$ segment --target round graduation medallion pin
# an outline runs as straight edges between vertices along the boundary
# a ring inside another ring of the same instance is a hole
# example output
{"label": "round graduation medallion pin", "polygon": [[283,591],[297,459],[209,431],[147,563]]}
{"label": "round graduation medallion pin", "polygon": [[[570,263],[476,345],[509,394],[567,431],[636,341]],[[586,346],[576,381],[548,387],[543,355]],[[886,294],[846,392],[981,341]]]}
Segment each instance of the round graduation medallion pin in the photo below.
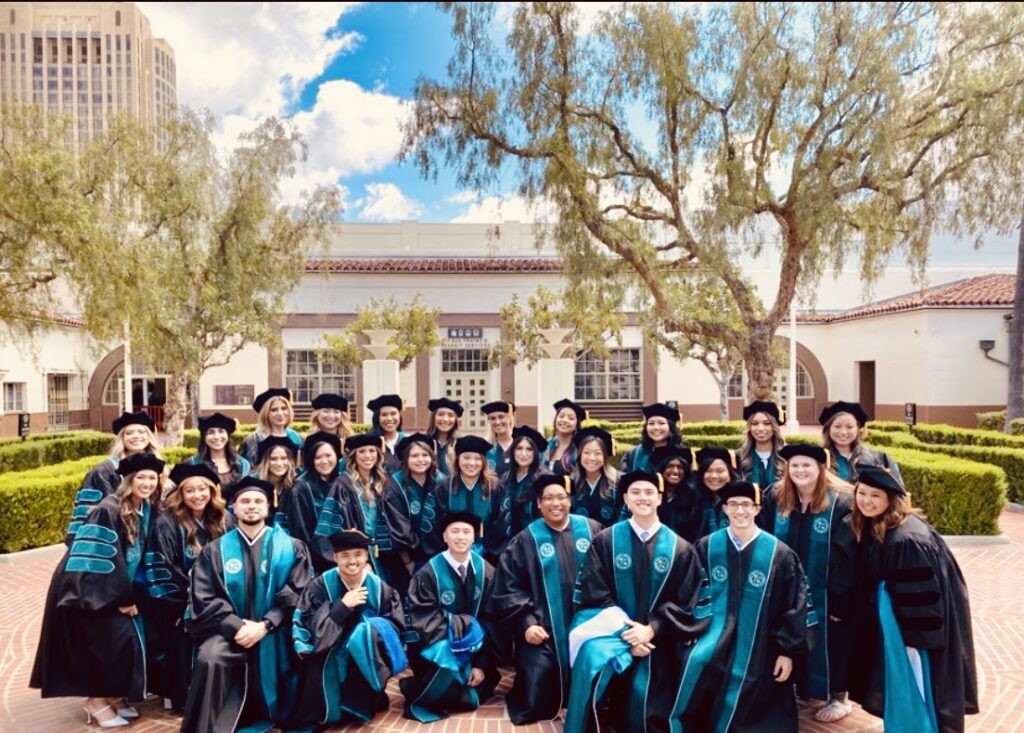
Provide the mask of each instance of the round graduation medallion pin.
{"label": "round graduation medallion pin", "polygon": [[748,581],[750,585],[756,588],[762,587],[765,583],[767,579],[764,573],[758,570],[753,570],[748,576]]}
{"label": "round graduation medallion pin", "polygon": [[723,566],[719,565],[714,567],[711,574],[712,578],[717,582],[724,582],[728,579],[728,574],[727,569]]}
{"label": "round graduation medallion pin", "polygon": [[621,553],[616,556],[614,561],[617,569],[626,570],[630,568],[632,564],[631,557],[625,553]]}
{"label": "round graduation medallion pin", "polygon": [[654,559],[653,565],[656,570],[661,573],[665,573],[669,568],[670,563],[668,558],[665,556],[659,556]]}
{"label": "round graduation medallion pin", "polygon": [[237,573],[241,571],[243,566],[241,560],[233,558],[229,560],[224,564],[224,568],[227,573],[233,574]]}
{"label": "round graduation medallion pin", "polygon": [[814,521],[813,526],[814,531],[820,534],[828,533],[829,528],[829,524],[827,520],[823,517],[819,517]]}
{"label": "round graduation medallion pin", "polygon": [[554,546],[550,543],[545,542],[539,546],[539,553],[542,558],[549,558],[555,556],[555,550]]}
{"label": "round graduation medallion pin", "polygon": [[581,538],[576,541],[575,546],[577,551],[583,553],[587,552],[590,546],[590,542],[585,538]]}
{"label": "round graduation medallion pin", "polygon": [[455,592],[448,590],[441,592],[440,599],[442,604],[447,605],[452,605],[455,601]]}

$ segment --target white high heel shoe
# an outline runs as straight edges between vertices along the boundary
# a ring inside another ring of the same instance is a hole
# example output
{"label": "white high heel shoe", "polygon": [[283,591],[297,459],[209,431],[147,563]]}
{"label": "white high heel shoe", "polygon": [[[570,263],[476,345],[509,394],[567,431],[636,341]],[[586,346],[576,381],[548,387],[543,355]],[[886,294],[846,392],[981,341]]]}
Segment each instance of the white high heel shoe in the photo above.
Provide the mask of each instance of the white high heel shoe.
{"label": "white high heel shoe", "polygon": [[109,710],[114,711],[109,704],[98,710],[92,712],[87,708],[83,708],[87,715],[87,725],[94,722],[102,728],[109,728],[124,727],[129,725],[129,721],[117,714],[110,718],[102,720],[97,716],[105,711]]}

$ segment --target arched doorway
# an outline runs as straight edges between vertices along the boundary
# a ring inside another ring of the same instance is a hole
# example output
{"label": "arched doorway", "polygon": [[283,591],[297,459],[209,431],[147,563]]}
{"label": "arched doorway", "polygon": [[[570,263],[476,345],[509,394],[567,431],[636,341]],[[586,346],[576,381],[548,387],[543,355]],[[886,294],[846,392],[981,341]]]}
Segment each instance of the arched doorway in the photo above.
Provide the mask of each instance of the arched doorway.
{"label": "arched doorway", "polygon": [[99,430],[109,430],[110,425],[123,409],[145,411],[151,416],[159,429],[163,427],[164,413],[169,375],[166,369],[159,365],[153,366],[134,360],[132,367],[132,404],[126,408],[124,404],[124,347],[118,347],[101,360],[94,371],[89,384],[90,426]]}
{"label": "arched doorway", "polygon": [[[819,360],[806,346],[797,341],[797,381],[796,386],[797,408],[797,418],[801,424],[815,424],[821,408],[828,404],[828,386],[825,372]],[[729,383],[730,415],[731,419],[741,419],[746,396],[742,389],[742,373],[737,373]],[[778,401],[783,405],[787,405],[789,394],[789,375],[788,364],[776,369],[773,391]],[[788,353],[789,341],[785,336],[775,336]]]}

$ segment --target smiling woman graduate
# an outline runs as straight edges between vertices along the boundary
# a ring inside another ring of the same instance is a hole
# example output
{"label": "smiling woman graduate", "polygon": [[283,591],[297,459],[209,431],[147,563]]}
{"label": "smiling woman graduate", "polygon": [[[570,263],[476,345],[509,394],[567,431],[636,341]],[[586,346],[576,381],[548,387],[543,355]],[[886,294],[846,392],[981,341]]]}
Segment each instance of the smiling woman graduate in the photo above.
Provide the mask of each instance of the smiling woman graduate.
{"label": "smiling woman graduate", "polygon": [[144,555],[152,517],[149,500],[159,492],[164,462],[151,453],[138,453],[120,461],[117,469],[122,480],[115,493],[99,502],[78,527],[72,545],[54,573],[47,596],[40,641],[29,686],[40,689],[43,697],[86,696],[85,712],[89,720],[95,718],[102,727],[122,727],[139,714],[127,701],[141,701],[146,695],[146,660],[141,611],[144,607],[145,591],[135,582]]}

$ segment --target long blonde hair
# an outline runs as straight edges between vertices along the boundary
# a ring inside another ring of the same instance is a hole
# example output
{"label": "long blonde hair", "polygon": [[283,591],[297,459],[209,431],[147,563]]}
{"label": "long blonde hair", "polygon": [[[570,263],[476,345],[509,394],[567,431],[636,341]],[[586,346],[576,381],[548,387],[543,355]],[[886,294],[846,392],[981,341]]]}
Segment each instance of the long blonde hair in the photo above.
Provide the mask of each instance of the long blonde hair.
{"label": "long blonde hair", "polygon": [[343,441],[354,433],[349,416],[347,411],[341,409],[341,420],[338,426],[333,430],[328,430],[322,426],[319,421],[320,410],[314,410],[310,417],[310,426],[305,438],[317,432],[324,432],[336,434]]}
{"label": "long blonde hair", "polygon": [[[809,512],[816,514],[825,511],[829,506],[828,496],[830,490],[840,493],[852,494],[853,486],[836,475],[824,465],[818,464],[820,469],[819,474],[809,506]],[[798,489],[792,481],[787,464],[781,480],[777,481],[773,490],[777,508],[781,516],[787,516],[798,508],[801,503]]]}
{"label": "long blonde hair", "polygon": [[362,489],[364,501],[368,503],[372,500],[380,497],[387,477],[383,468],[383,454],[378,446],[367,446],[376,449],[377,460],[370,472],[370,480],[368,484],[364,484],[356,463],[356,453],[360,448],[347,451],[345,455],[346,471],[355,487]]}
{"label": "long blonde hair", "polygon": [[[127,456],[123,435],[124,427],[113,439],[110,445],[109,451],[109,455],[119,461]],[[142,425],[146,430],[148,439],[148,443],[143,452],[151,453],[163,460],[162,456],[160,453],[156,435],[148,426]]]}
{"label": "long blonde hair", "polygon": [[269,421],[269,414],[276,401],[280,400],[286,405],[288,413],[288,424],[286,428],[294,421],[294,411],[291,402],[282,396],[278,395],[267,400],[258,413],[258,419],[257,430],[264,438],[274,433]]}
{"label": "long blonde hair", "polygon": [[[485,499],[489,499],[498,482],[497,474],[491,469],[489,464],[485,457],[483,457],[480,481],[482,485],[482,495]],[[449,490],[451,495],[455,494],[459,491],[459,487],[463,484],[461,471],[458,460],[456,459],[449,482]]]}
{"label": "long blonde hair", "polygon": [[203,513],[203,525],[209,533],[212,540],[222,536],[227,530],[227,513],[226,504],[222,497],[219,485],[202,476],[191,476],[170,490],[165,500],[165,509],[173,514],[178,525],[186,531],[186,541],[196,554],[202,549],[196,537],[197,525],[190,510],[185,504],[183,498],[183,488],[190,482],[197,481],[203,483],[210,490],[210,499]]}
{"label": "long blonde hair", "polygon": [[[266,452],[263,459],[259,464],[256,472],[259,479],[270,482],[275,488],[275,501],[281,492],[291,488],[294,484],[297,478],[296,471],[296,461],[297,457],[293,453],[283,446],[278,445]],[[279,484],[275,479],[269,470],[269,460],[273,452],[279,448],[282,449],[290,459],[290,466],[288,471],[281,479]]]}
{"label": "long blonde hair", "polygon": [[[493,444],[498,444],[498,440],[489,421],[488,422],[488,427],[486,439],[489,442]],[[512,430],[513,431],[516,425],[515,411],[512,411],[507,413],[509,417],[509,435],[511,439]]]}

